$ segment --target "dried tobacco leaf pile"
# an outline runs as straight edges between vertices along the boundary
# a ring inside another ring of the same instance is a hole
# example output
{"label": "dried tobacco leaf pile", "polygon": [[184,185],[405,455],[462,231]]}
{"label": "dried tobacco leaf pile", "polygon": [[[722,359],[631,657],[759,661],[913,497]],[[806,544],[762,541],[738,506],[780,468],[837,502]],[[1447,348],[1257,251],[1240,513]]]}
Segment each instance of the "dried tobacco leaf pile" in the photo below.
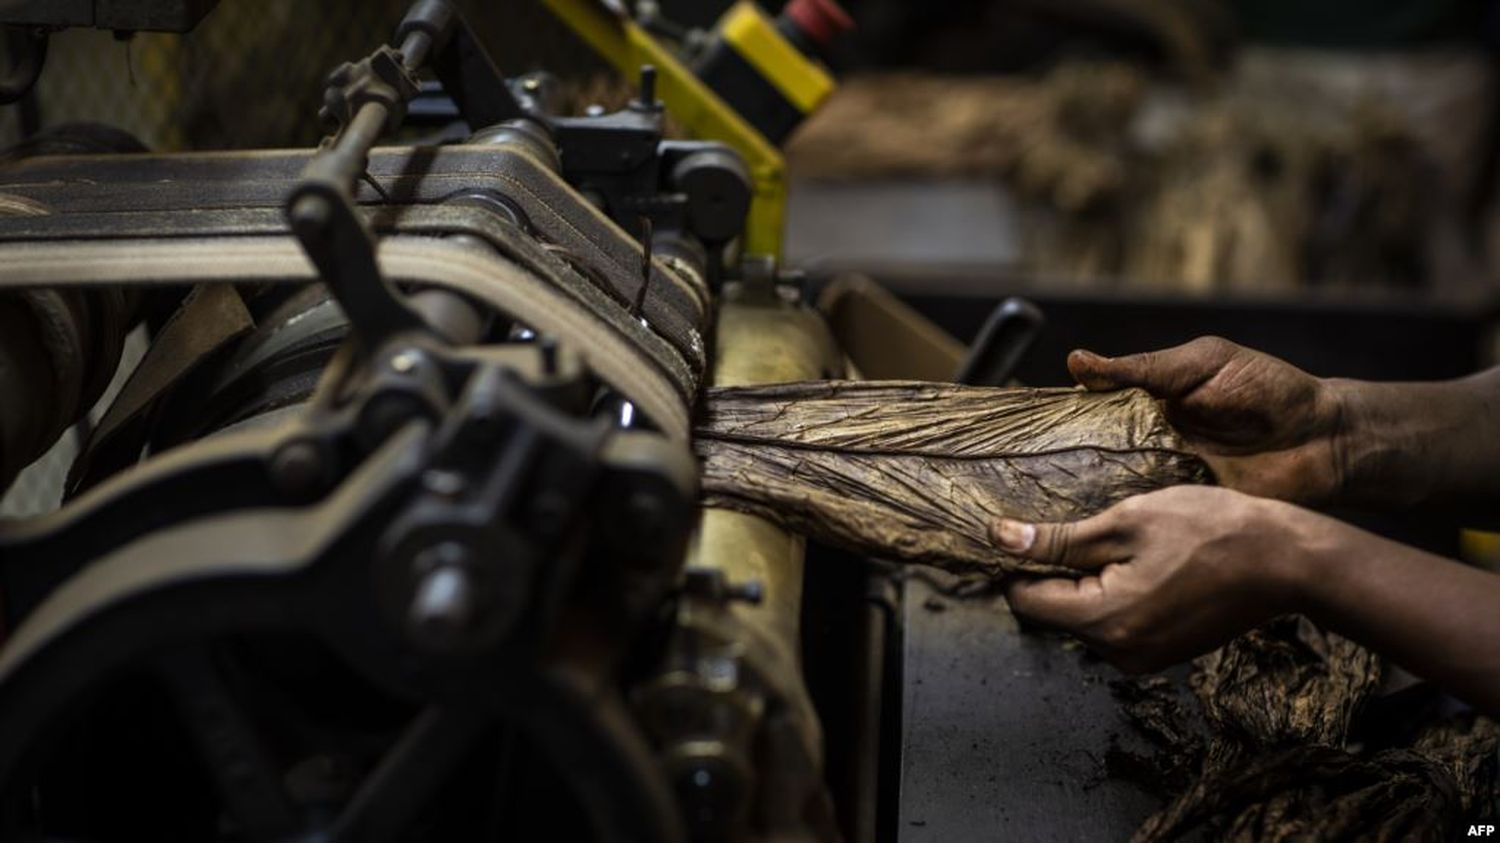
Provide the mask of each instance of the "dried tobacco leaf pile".
{"label": "dried tobacco leaf pile", "polygon": [[957,573],[1077,574],[1073,571],[1001,555],[987,537],[988,525],[1000,515],[1033,521],[1072,520],[1097,512],[1126,497],[1174,484],[1212,482],[1210,471],[1197,457],[1185,452],[1153,399],[1139,390],[1099,394],[1070,389],[999,389],[916,382],[815,381],[767,386],[711,389],[696,434],[696,447],[704,462],[702,482],[708,505],[760,514],[822,541],[880,557],[935,565]]}
{"label": "dried tobacco leaf pile", "polygon": [[1491,720],[1469,714],[1427,718],[1409,726],[1416,735],[1404,741],[1352,741],[1351,725],[1380,682],[1379,658],[1352,642],[1319,629],[1301,616],[1278,619],[1195,661],[1189,682],[1197,709],[1183,702],[1178,689],[1164,677],[1118,683],[1116,690],[1128,714],[1161,751],[1152,759],[1114,753],[1110,759],[1116,772],[1144,784],[1158,783],[1169,803],[1139,828],[1134,843],[1174,840],[1206,828],[1213,839],[1243,842],[1301,840],[1436,841],[1454,839],[1471,823],[1494,821],[1500,772],[1500,731]]}
{"label": "dried tobacco leaf pile", "polygon": [[[1173,484],[1213,482],[1209,468],[1182,448],[1155,401],[1139,390],[1100,394],[1066,389],[993,389],[913,382],[810,382],[710,390],[696,435],[707,504],[762,515],[815,538],[877,557],[929,564],[959,573],[1048,575],[1077,573],[1002,556],[987,539],[987,525],[1001,515],[1028,520],[1070,520],[1087,516],[1129,496]],[[1374,654],[1297,616],[1275,620],[1195,662],[1187,690],[1162,677],[1116,684],[1122,706],[1159,751],[1147,758],[1111,751],[1114,772],[1158,791],[1168,802],[1137,831],[1136,843],[1171,840],[1207,830],[1213,840],[1450,840],[1469,822],[1493,821],[1500,778],[1500,728],[1472,715],[1433,720],[1403,742],[1352,742],[1351,725],[1380,682],[1380,662]]]}

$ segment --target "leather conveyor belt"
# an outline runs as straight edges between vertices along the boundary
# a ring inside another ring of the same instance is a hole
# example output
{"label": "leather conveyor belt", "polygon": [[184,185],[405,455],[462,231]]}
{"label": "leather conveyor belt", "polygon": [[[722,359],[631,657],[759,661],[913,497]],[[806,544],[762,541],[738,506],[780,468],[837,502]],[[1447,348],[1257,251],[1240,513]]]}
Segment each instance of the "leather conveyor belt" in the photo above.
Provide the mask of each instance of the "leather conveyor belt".
{"label": "leather conveyor belt", "polygon": [[[392,280],[424,284],[465,294],[558,340],[576,351],[599,377],[633,402],[673,440],[689,440],[689,411],[695,384],[675,377],[650,349],[661,351],[662,342],[635,319],[609,317],[610,311],[626,312],[613,301],[598,302],[598,311],[581,301],[578,289],[570,292],[492,250],[461,241],[426,236],[394,235],[379,240],[378,257],[382,274]],[[197,283],[311,283],[319,278],[297,242],[288,236],[81,241],[67,240],[0,243],[0,288],[131,285],[179,285]]]}
{"label": "leather conveyor belt", "polygon": [[[415,205],[362,209],[368,224],[382,236],[401,234],[443,237],[466,235],[483,240],[505,257],[543,278],[638,345],[654,364],[665,371],[690,404],[697,389],[705,362],[702,338],[696,327],[665,316],[664,325],[632,317],[618,295],[579,273],[531,237],[486,209],[473,207]],[[276,208],[254,208],[229,210],[70,214],[65,216],[0,218],[0,250],[8,240],[20,244],[63,240],[108,241],[290,236],[283,212]]]}
{"label": "leather conveyor belt", "polygon": [[[512,260],[558,285],[620,331],[631,332],[622,322],[640,322],[627,311],[642,286],[642,247],[556,175],[520,148],[507,145],[464,145],[429,148],[393,147],[373,150],[368,173],[381,190],[359,184],[356,199],[376,231],[441,235],[468,233],[481,237]],[[29,159],[7,166],[0,176],[0,198],[32,210],[25,216],[0,216],[0,242],[201,237],[286,234],[282,206],[299,180],[311,153],[291,150],[161,155],[72,156]],[[705,280],[674,270],[660,259],[652,261],[650,287],[640,314],[652,333],[674,349],[675,355],[661,354],[660,342],[643,341],[643,347],[656,365],[668,371],[690,403],[707,361],[702,331],[711,303]],[[521,218],[525,232],[491,209],[451,203],[456,197],[497,196]],[[558,257],[559,253],[589,269],[581,273]]]}

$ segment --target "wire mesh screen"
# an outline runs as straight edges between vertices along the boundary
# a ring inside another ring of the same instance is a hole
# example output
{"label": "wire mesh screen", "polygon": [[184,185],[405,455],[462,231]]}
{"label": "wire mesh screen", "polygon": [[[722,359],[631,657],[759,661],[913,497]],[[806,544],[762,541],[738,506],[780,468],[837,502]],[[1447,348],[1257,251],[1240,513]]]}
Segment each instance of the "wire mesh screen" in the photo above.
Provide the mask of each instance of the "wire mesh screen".
{"label": "wire mesh screen", "polygon": [[[314,145],[321,134],[316,115],[326,74],[340,62],[358,59],[389,39],[411,0],[223,0],[193,32],[186,34],[141,33],[125,39],[107,31],[76,29],[54,34],[46,68],[34,96],[39,127],[82,121],[106,123],[130,132],[153,150],[234,149]],[[511,74],[542,67],[562,75],[595,71],[600,65],[534,0],[475,1],[458,3],[503,70]],[[0,108],[0,138],[11,144],[23,135],[20,107]]]}

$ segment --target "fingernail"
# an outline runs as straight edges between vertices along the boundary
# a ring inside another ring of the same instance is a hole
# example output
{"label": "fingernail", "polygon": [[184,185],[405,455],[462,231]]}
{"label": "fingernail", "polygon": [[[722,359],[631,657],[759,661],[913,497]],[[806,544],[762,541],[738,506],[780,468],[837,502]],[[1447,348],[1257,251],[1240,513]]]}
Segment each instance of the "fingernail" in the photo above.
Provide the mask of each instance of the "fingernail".
{"label": "fingernail", "polygon": [[1110,362],[1110,358],[1100,354],[1084,349],[1078,349],[1075,353],[1087,359],[1091,362],[1100,363],[1105,363]]}
{"label": "fingernail", "polygon": [[1006,550],[1017,553],[1022,553],[1030,550],[1036,540],[1036,529],[1034,525],[1002,518],[995,526],[992,537],[996,543]]}

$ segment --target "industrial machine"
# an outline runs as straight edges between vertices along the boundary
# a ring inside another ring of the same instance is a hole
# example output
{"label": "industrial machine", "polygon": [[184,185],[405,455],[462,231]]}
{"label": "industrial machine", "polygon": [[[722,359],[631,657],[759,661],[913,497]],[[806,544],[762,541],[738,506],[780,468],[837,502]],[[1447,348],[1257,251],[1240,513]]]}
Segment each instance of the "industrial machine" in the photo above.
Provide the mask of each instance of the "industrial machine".
{"label": "industrial machine", "polygon": [[[0,840],[382,840],[386,839],[825,840],[840,836],[823,768],[823,735],[799,667],[803,541],[752,516],[697,510],[691,415],[702,385],[839,376],[842,357],[779,268],[780,160],[769,137],[828,93],[832,82],[789,36],[823,37],[838,21],[832,3],[796,3],[779,25],[747,3],[697,69],[687,67],[620,9],[562,0],[551,4],[606,56],[639,75],[638,97],[620,112],[559,115],[546,74],[505,79],[449,2],[417,0],[389,44],[330,73],[321,115],[329,134],[320,149],[145,155],[130,138],[92,127],[32,139],[0,172],[0,478],[7,482],[95,404],[118,363],[124,334],[144,323],[152,343],[72,466],[66,505],[47,517],[0,523]],[[19,71],[40,73],[50,26],[189,29],[213,3],[0,3],[2,18],[32,47]],[[466,142],[437,146],[380,146],[430,73],[474,131]],[[780,95],[757,120],[727,105],[759,87]],[[697,139],[666,140],[661,96]],[[759,63],[762,49],[792,62]]]}

